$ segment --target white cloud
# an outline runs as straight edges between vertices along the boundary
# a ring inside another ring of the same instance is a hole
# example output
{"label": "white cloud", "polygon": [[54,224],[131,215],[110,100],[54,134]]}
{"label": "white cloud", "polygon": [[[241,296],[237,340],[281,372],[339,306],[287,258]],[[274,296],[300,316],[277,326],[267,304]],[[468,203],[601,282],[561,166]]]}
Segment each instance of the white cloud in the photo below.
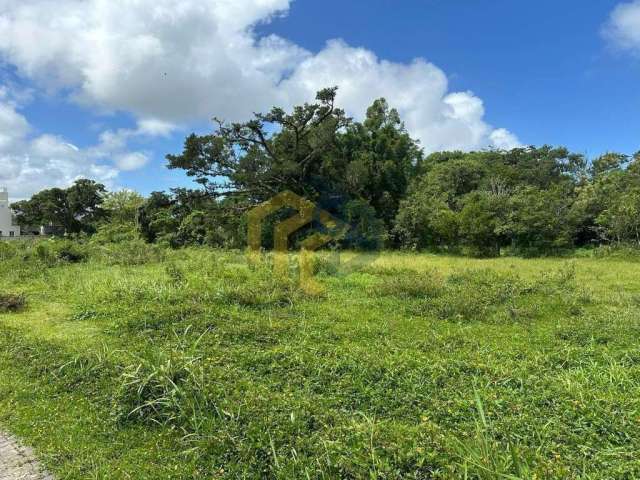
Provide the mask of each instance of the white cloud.
{"label": "white cloud", "polygon": [[504,150],[508,150],[522,146],[517,138],[514,134],[503,128],[499,128],[492,131],[490,135],[491,144],[498,149]]}
{"label": "white cloud", "polygon": [[320,52],[314,54],[278,36],[258,37],[254,25],[288,13],[289,0],[0,0],[0,58],[15,66],[18,72],[48,91],[70,93],[74,100],[101,110],[120,110],[132,113],[138,118],[138,128],[106,132],[90,153],[98,158],[112,157],[117,165],[133,168],[143,164],[141,151],[124,161],[127,140],[134,136],[169,135],[180,123],[217,117],[227,120],[245,120],[254,112],[311,100],[318,89],[336,84],[340,87],[338,101],[350,114],[360,119],[375,98],[384,96],[401,114],[411,134],[420,140],[427,151],[513,146],[518,144],[517,137],[503,129],[496,130],[485,121],[483,101],[471,92],[449,92],[447,77],[438,67],[420,58],[408,64],[385,61],[364,48],[354,48],[339,40],[330,41]]}
{"label": "white cloud", "polygon": [[640,55],[640,0],[635,0],[631,2],[623,3],[616,6],[610,15],[609,19],[603,30],[604,35],[615,47],[635,53]]}
{"label": "white cloud", "polygon": [[91,178],[112,186],[118,174],[118,169],[106,163],[99,163],[90,150],[83,150],[57,136],[46,134],[31,136],[32,129],[27,120],[6,99],[6,94],[4,100],[0,95],[0,186],[7,186],[14,199],[26,198],[39,190],[56,186],[65,188],[79,178]]}
{"label": "white cloud", "polygon": [[155,119],[143,119],[138,121],[138,128],[137,130],[140,135],[159,136],[168,136],[176,129],[175,125],[169,122],[164,121]]}
{"label": "white cloud", "polygon": [[133,152],[127,151],[128,142],[133,139],[142,137],[147,140],[153,137],[169,135],[176,127],[170,123],[157,120],[141,120],[135,129],[127,129],[123,128],[115,130],[107,130],[102,132],[99,137],[99,143],[87,150],[90,156],[97,159],[113,160],[116,166],[122,170],[128,171],[140,169],[146,165],[150,159],[148,154],[143,152]]}
{"label": "white cloud", "polygon": [[[428,152],[445,149],[470,149],[494,146],[502,148],[505,144],[498,145],[493,142],[493,128],[483,121],[484,113],[483,101],[469,92],[448,93],[448,81],[444,72],[432,64],[418,58],[410,64],[401,64],[378,59],[372,52],[363,48],[354,48],[339,40],[333,40],[319,53],[304,60],[281,86],[297,102],[311,97],[317,89],[335,84],[339,86],[339,103],[351,115],[361,117],[373,100],[379,97],[385,97],[390,105],[398,109],[409,131],[422,142],[423,146]],[[519,143],[513,134],[509,134],[512,146]]]}
{"label": "white cloud", "polygon": [[209,117],[214,114],[231,119],[245,118],[257,109],[270,107],[277,96],[276,86],[284,71],[294,67],[308,52],[274,35],[257,40],[249,28],[257,22],[265,21],[288,8],[288,0],[1,0],[0,2],[0,52],[25,75],[48,88],[73,88],[77,100],[103,108],[126,110],[144,118],[178,121]]}
{"label": "white cloud", "polygon": [[136,170],[141,168],[146,165],[149,161],[149,157],[147,154],[140,152],[131,152],[129,153],[120,154],[115,157],[115,163],[121,170],[126,171]]}

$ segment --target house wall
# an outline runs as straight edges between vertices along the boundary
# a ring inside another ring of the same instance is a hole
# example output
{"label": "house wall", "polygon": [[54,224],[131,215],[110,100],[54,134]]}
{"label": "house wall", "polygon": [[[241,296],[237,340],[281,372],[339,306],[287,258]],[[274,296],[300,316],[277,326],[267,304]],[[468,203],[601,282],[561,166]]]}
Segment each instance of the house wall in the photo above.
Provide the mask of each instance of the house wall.
{"label": "house wall", "polygon": [[10,208],[8,193],[6,189],[0,189],[0,237],[20,237],[20,226],[14,226],[12,220],[12,212]]}

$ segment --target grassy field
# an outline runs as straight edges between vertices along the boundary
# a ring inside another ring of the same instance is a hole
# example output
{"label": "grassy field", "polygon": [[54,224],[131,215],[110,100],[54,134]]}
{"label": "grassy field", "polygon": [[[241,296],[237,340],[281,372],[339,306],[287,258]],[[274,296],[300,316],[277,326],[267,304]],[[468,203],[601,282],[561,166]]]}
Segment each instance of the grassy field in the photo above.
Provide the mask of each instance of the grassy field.
{"label": "grassy field", "polygon": [[322,290],[311,295],[299,289],[296,281],[275,278],[266,259],[259,265],[249,265],[241,253],[198,249],[170,251],[139,245],[85,247],[44,243],[0,248],[0,426],[24,439],[60,479],[255,479],[538,478],[625,479],[640,478],[640,263],[610,258],[476,260],[423,254],[384,253],[357,272],[342,272],[324,255],[316,259],[315,268]]}

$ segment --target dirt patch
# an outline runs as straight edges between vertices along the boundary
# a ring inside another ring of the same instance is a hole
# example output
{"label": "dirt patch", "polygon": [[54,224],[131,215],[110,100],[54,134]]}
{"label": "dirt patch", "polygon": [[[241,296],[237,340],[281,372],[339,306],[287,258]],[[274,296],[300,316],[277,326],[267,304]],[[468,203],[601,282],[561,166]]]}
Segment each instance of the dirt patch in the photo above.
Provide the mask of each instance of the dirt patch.
{"label": "dirt patch", "polygon": [[0,480],[54,480],[54,478],[43,470],[35,458],[32,451],[28,448],[22,446],[12,437],[0,432]]}

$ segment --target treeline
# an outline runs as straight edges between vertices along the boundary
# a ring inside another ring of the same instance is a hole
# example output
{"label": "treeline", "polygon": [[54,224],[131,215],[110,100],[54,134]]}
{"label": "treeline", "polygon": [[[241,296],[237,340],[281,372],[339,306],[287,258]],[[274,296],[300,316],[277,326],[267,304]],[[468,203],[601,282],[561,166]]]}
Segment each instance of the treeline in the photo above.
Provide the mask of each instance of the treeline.
{"label": "treeline", "polygon": [[[552,253],[577,247],[607,244],[640,244],[640,152],[632,157],[611,152],[591,161],[562,147],[520,148],[509,151],[443,152],[425,156],[418,142],[411,138],[396,111],[382,98],[373,103],[362,122],[353,121],[334,105],[336,88],[319,91],[315,102],[295,107],[289,114],[279,107],[243,123],[229,124],[219,121],[213,134],[187,136],[182,154],[167,156],[169,169],[182,169],[201,186],[197,189],[175,189],[170,192],[155,192],[145,199],[132,192],[106,193],[103,186],[84,179],[68,189],[49,189],[13,206],[20,224],[60,224],[70,233],[108,233],[114,238],[127,237],[127,228],[149,242],[165,243],[175,247],[198,244],[236,248],[246,246],[246,212],[285,189],[307,198],[350,225],[349,233],[337,242],[344,248],[403,248],[445,250],[492,257],[507,249],[514,253],[534,255]],[[283,210],[271,217],[270,225],[292,213]],[[270,227],[264,230],[264,245],[270,244]],[[314,225],[302,230],[294,240],[303,238]]]}

